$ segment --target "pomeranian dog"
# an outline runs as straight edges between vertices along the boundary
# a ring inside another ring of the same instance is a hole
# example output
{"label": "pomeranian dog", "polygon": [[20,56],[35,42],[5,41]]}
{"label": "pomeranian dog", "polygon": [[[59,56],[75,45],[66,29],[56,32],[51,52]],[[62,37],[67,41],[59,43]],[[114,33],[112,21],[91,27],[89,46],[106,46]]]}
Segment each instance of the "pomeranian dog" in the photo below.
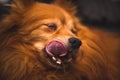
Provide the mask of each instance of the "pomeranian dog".
{"label": "pomeranian dog", "polygon": [[119,55],[120,57],[119,51],[120,53],[120,41],[119,43],[120,38],[117,34],[110,32],[108,32],[94,28],[89,28],[84,25],[81,24],[75,15],[76,11],[75,7],[67,0],[56,0],[52,3],[50,4],[42,3],[32,0],[13,0],[11,5],[11,10],[10,14],[5,17],[0,23],[0,80],[120,80],[119,76],[120,72]]}

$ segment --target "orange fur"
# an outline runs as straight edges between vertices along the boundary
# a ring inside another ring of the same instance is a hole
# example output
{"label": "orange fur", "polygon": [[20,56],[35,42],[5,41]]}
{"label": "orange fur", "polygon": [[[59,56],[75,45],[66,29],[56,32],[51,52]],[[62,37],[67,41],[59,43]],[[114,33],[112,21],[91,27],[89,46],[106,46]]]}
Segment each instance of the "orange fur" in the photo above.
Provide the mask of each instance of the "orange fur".
{"label": "orange fur", "polygon": [[[56,0],[54,3],[50,4],[45,4],[36,2],[33,0],[13,0],[13,4],[11,5],[12,9],[11,10],[11,14],[7,15],[5,19],[1,22],[0,23],[0,76],[0,80],[119,80],[120,68],[119,60],[120,52],[119,47],[120,49],[120,36],[114,33],[101,30],[94,28],[89,28],[84,25],[80,24],[78,20],[74,15],[76,11],[74,6],[73,8],[70,3],[65,2],[63,5],[60,0]],[[69,37],[75,37],[79,38],[82,42],[82,46],[80,47],[79,51],[74,53],[75,59],[71,60],[67,68],[55,68],[51,66],[45,56],[43,51],[42,50],[45,45],[50,41],[54,39],[59,39],[65,42],[66,42]],[[47,24],[49,23],[53,23],[57,25],[57,30],[51,29],[50,29],[45,25],[43,24]]]}

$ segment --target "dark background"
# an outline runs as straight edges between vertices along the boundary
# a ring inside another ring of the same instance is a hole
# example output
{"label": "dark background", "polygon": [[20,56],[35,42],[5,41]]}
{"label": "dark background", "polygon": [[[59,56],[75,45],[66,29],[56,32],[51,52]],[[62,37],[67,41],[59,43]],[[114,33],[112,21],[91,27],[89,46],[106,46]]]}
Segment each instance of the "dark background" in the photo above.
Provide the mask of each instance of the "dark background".
{"label": "dark background", "polygon": [[[76,6],[77,4],[78,9],[78,13],[75,15],[78,16],[80,18],[82,18],[82,21],[81,21],[83,24],[88,26],[89,27],[95,27],[105,29],[110,31],[119,32],[120,32],[120,0],[73,0],[73,2]],[[0,20],[4,18],[3,15],[5,14],[9,14],[10,7],[9,9],[9,7],[5,7],[2,5],[6,3],[10,3],[10,1],[9,0],[3,0],[3,2],[0,2]],[[53,1],[54,0],[38,0],[38,1],[46,3],[49,3]]]}

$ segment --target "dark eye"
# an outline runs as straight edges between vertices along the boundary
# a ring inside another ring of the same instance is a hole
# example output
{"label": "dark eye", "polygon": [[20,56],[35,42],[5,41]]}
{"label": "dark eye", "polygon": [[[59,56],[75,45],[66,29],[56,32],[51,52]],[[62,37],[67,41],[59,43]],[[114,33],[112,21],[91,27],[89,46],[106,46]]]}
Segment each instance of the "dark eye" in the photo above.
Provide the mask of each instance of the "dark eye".
{"label": "dark eye", "polygon": [[57,29],[57,25],[55,24],[47,24],[47,25],[50,29],[55,30]]}

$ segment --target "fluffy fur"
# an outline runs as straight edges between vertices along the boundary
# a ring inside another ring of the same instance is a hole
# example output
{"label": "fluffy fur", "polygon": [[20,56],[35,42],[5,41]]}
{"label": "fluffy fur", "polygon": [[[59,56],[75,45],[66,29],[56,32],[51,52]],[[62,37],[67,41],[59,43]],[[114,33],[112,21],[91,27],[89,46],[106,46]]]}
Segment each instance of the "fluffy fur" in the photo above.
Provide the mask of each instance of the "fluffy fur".
{"label": "fluffy fur", "polygon": [[[1,23],[0,21],[0,80],[119,80],[120,68],[119,60],[120,54],[120,44],[119,39],[120,41],[120,36],[114,33],[101,30],[94,28],[89,28],[84,25],[80,24],[78,20],[75,16],[75,11],[76,13],[75,7],[71,6],[71,3],[67,2],[62,3],[62,0],[55,0],[55,2],[50,4],[39,3],[34,1],[35,0],[13,0],[13,2],[11,5],[11,13],[8,15],[6,17]],[[67,44],[68,38],[75,37],[79,38],[82,42],[82,44],[79,49],[79,51],[73,53],[72,56],[73,56],[71,61],[69,62],[67,67],[57,68],[59,67],[53,67],[49,62],[43,50],[43,49],[48,42],[55,39],[59,39],[63,41],[63,42]],[[48,27],[48,25],[44,25],[44,24],[48,24],[50,23],[54,24],[53,23],[57,25],[57,31],[55,27]]]}

